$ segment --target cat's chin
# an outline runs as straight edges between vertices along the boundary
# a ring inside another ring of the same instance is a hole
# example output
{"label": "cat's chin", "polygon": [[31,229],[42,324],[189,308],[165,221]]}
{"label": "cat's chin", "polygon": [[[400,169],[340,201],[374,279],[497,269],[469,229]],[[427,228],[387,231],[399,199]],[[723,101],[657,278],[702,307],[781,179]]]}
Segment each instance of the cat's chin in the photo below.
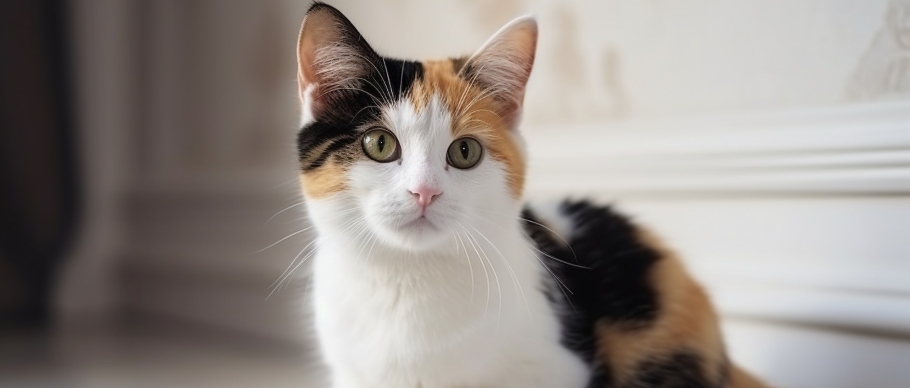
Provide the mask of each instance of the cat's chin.
{"label": "cat's chin", "polygon": [[380,233],[388,243],[399,248],[418,251],[431,250],[442,245],[451,234],[445,232],[438,224],[424,217],[419,217],[410,221],[404,222],[394,227],[387,227]]}

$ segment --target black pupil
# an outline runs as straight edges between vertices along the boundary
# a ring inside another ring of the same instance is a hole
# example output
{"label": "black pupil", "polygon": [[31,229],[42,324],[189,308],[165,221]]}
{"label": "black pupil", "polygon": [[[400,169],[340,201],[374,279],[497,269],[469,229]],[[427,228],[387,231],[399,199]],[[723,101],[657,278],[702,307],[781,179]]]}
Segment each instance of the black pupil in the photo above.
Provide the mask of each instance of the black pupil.
{"label": "black pupil", "polygon": [[469,149],[466,141],[462,141],[461,143],[460,141],[460,151],[462,156],[466,161],[469,153]]}
{"label": "black pupil", "polygon": [[381,154],[384,150],[385,144],[385,138],[384,133],[383,135],[379,135],[377,142],[377,145],[378,149],[380,152]]}

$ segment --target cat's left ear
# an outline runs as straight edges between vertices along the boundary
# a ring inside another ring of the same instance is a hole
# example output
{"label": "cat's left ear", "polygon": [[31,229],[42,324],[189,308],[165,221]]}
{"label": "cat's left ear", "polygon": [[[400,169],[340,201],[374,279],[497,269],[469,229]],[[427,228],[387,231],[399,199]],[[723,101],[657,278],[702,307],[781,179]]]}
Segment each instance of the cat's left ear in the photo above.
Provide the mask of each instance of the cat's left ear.
{"label": "cat's left ear", "polygon": [[459,72],[463,78],[472,82],[491,94],[497,103],[498,114],[505,119],[512,128],[517,127],[521,112],[526,86],[532,70],[536,52],[538,30],[536,21],[531,15],[515,19],[507,24],[496,33],[474,54],[466,62]]}

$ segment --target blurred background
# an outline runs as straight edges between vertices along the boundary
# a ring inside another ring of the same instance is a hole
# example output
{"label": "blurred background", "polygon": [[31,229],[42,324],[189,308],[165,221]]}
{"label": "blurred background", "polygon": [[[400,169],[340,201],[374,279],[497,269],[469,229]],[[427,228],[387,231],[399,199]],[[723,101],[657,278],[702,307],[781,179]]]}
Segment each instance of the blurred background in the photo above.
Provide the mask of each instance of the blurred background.
{"label": "blurred background", "polygon": [[[671,1],[661,0],[513,0],[501,1],[333,0],[381,53],[410,59],[471,53],[510,18],[530,12],[539,17],[541,37],[536,66],[529,88],[524,129],[531,156],[530,197],[544,199],[567,195],[592,197],[613,203],[666,238],[708,288],[720,310],[732,358],[780,387],[910,387],[910,0]],[[295,40],[308,0],[33,0],[0,2],[0,360],[0,386],[85,387],[154,386],[321,386],[305,324],[306,271],[284,272],[310,241],[296,183],[295,133],[299,117],[296,86]]]}

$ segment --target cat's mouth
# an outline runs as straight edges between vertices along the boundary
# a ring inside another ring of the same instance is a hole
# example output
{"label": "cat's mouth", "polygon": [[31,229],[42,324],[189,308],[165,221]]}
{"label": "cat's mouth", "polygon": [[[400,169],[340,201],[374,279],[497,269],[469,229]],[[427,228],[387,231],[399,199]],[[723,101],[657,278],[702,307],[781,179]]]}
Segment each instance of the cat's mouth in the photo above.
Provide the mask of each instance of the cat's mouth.
{"label": "cat's mouth", "polygon": [[439,224],[445,220],[434,217],[428,217],[424,215],[410,215],[412,216],[390,223],[386,223],[384,227],[380,229],[392,244],[403,248],[420,250],[429,249],[439,246],[440,242],[444,241],[444,237],[449,235],[445,231],[444,224]]}
{"label": "cat's mouth", "polygon": [[402,224],[400,228],[404,230],[416,230],[420,231],[429,230],[435,230],[439,228],[428,219],[423,214],[415,219],[406,223]]}

